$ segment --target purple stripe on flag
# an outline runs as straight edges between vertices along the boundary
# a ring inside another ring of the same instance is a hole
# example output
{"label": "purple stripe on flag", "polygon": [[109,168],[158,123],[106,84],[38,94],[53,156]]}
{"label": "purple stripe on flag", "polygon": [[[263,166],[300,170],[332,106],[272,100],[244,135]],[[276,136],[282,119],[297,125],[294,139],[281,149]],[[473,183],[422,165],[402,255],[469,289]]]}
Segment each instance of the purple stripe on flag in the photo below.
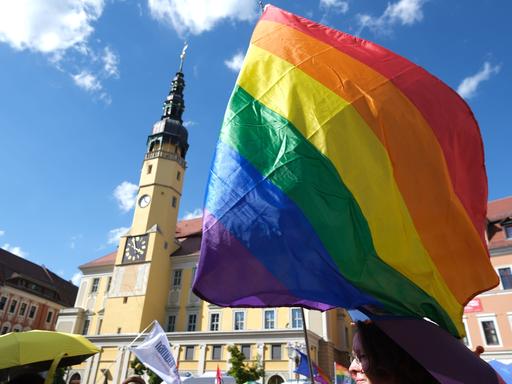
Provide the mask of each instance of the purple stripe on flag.
{"label": "purple stripe on flag", "polygon": [[[301,299],[295,296],[268,271],[257,258],[252,255],[238,240],[227,231],[220,221],[216,220],[209,212],[205,211],[204,216],[203,228],[208,228],[208,235],[202,238],[201,249],[214,253],[201,258],[197,274],[201,279],[196,280],[194,287],[195,294],[208,301],[221,306],[239,307],[286,306],[301,306],[313,309],[326,310],[333,307],[329,305]],[[244,268],[240,268],[239,261],[243,260]],[[218,276],[224,276],[220,281]]]}

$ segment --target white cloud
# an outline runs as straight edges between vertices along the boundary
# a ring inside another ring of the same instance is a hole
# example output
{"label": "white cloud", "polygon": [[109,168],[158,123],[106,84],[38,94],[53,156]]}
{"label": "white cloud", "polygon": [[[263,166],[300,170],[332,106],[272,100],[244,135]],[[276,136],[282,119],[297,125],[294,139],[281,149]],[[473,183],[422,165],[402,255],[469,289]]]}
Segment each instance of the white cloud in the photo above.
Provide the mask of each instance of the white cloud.
{"label": "white cloud", "polygon": [[366,14],[361,14],[357,15],[360,26],[359,34],[364,28],[367,27],[374,32],[381,33],[390,33],[393,26],[397,24],[406,25],[411,25],[422,20],[423,18],[423,14],[422,7],[426,0],[400,0],[397,2],[389,4],[382,15],[378,17],[374,17]]}
{"label": "white cloud", "polygon": [[89,72],[85,70],[75,75],[71,75],[76,85],[85,90],[91,92],[99,91],[102,89],[102,85],[96,76]]}
{"label": "white cloud", "polygon": [[194,121],[190,120],[186,120],[188,121],[184,121],[183,124],[185,127],[189,128],[193,126],[196,126],[198,123]]}
{"label": "white cloud", "polygon": [[22,250],[21,247],[17,246],[12,246],[12,245],[8,243],[4,243],[2,247],[4,249],[9,252],[21,257],[25,259],[28,254],[28,253]]}
{"label": "white cloud", "polygon": [[89,43],[90,39],[94,32],[94,23],[101,17],[105,4],[105,0],[46,0],[42,1],[24,0],[0,1],[0,41],[19,51],[26,50],[43,54],[57,69],[71,76],[75,84],[86,91],[93,93],[108,105],[111,97],[104,91],[100,79],[119,77],[118,65],[119,59],[109,47],[93,49]]}
{"label": "white cloud", "polygon": [[37,52],[48,53],[62,51],[85,44],[88,38],[94,30],[92,23],[101,16],[104,6],[104,0],[47,0],[43,1],[17,0],[15,1],[0,1],[0,41],[8,44],[16,50],[22,50],[26,49]]}
{"label": "white cloud", "polygon": [[245,55],[241,52],[237,52],[231,59],[227,60],[224,61],[225,65],[231,70],[235,72],[239,72],[242,67]]}
{"label": "white cloud", "polygon": [[196,0],[192,1],[188,0],[148,0],[148,4],[152,17],[161,22],[168,24],[178,32],[178,34],[183,35],[190,33],[196,35],[212,29],[221,21],[227,19],[233,21],[250,21],[255,19],[258,14],[257,2],[253,0]]}
{"label": "white cloud", "polygon": [[127,212],[133,208],[135,204],[136,195],[138,191],[138,186],[127,181],[123,181],[122,183],[115,188],[113,194],[118,203],[119,208],[123,211]]}
{"label": "white cloud", "polygon": [[71,281],[72,283],[77,286],[80,284],[80,281],[83,275],[81,272],[77,272],[72,276]]}
{"label": "white cloud", "polygon": [[119,59],[117,55],[109,48],[111,47],[106,47],[103,53],[102,60],[104,64],[104,70],[108,77],[112,77],[117,78],[119,77],[119,68],[118,70]]}
{"label": "white cloud", "polygon": [[183,215],[182,220],[187,220],[197,218],[202,216],[203,215],[203,211],[201,208],[197,208],[190,212],[186,212],[184,216]]}
{"label": "white cloud", "polygon": [[332,10],[337,13],[347,13],[349,9],[349,5],[348,1],[336,0],[320,0],[320,8],[325,10],[326,11]]}
{"label": "white cloud", "polygon": [[125,234],[127,233],[130,228],[128,227],[120,227],[110,230],[108,233],[108,238],[107,243],[110,245],[118,245],[120,237]]}
{"label": "white cloud", "polygon": [[500,65],[492,66],[489,62],[485,62],[481,70],[475,74],[464,79],[462,81],[458,87],[457,91],[462,98],[468,99],[476,95],[477,90],[481,82],[490,79],[491,75],[499,73],[500,69],[501,69]]}
{"label": "white cloud", "polygon": [[4,230],[0,230],[0,236],[1,236],[5,235],[5,231]]}

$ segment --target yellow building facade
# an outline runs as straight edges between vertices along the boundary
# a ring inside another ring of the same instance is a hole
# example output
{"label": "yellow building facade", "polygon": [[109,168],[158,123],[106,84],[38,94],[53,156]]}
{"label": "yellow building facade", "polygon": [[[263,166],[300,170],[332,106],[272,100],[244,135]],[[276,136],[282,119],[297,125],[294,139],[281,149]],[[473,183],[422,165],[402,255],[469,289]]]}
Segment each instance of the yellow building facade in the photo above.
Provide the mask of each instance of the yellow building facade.
{"label": "yellow building facade", "polygon": [[265,377],[261,379],[262,383],[278,384],[298,379],[294,373],[296,349],[305,351],[303,319],[306,324],[311,356],[328,375],[332,377],[334,361],[347,365],[352,334],[350,319],[344,310],[338,309],[323,313],[306,310],[304,320],[300,308],[222,308],[203,301],[193,294],[191,288],[198,262],[201,238],[201,218],[178,222],[178,213],[186,167],[186,154],[188,147],[188,132],[183,125],[182,116],[184,109],[184,76],[180,69],[173,80],[170,92],[164,103],[164,111],[160,120],[155,123],[147,141],[132,225],[128,233],[121,237],[117,251],[80,266],[83,273],[75,306],[61,311],[57,324],[57,330],[85,334],[94,343],[102,348],[102,352],[69,372],[68,381],[87,383],[107,382],[120,383],[132,373],[128,363],[134,358],[127,348],[134,340],[153,320],[157,320],[167,332],[181,376],[191,384],[196,377],[211,378],[212,384],[218,367],[225,372],[229,369],[227,346],[238,345],[249,361],[259,361],[265,369]]}

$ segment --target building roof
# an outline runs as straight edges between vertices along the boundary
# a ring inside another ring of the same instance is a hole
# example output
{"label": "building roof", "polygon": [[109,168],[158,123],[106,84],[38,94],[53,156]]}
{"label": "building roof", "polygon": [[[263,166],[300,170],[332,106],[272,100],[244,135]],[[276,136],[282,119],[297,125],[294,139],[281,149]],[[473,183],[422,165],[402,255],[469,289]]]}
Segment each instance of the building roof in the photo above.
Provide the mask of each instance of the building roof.
{"label": "building roof", "polygon": [[[69,281],[66,281],[43,265],[38,265],[28,260],[13,254],[5,250],[0,248],[0,286],[5,285],[13,287],[69,307],[73,307],[77,294],[78,288]],[[34,285],[25,284],[28,281]]]}
{"label": "building roof", "polygon": [[488,209],[487,216],[488,220],[492,223],[493,222],[500,221],[504,219],[512,217],[512,196],[511,196],[491,201],[488,204]]}
{"label": "building roof", "polygon": [[117,252],[118,251],[114,251],[112,252],[99,258],[95,259],[80,266],[79,267],[80,269],[85,268],[99,267],[101,266],[114,265]]}
{"label": "building roof", "polygon": [[201,243],[202,227],[202,217],[198,217],[193,219],[185,220],[178,222],[176,232],[176,237],[180,245],[180,247],[177,251],[172,254],[172,256],[180,256],[194,254],[199,252]]}
{"label": "building roof", "polygon": [[487,233],[489,242],[488,246],[490,250],[496,250],[496,249],[512,247],[512,239],[507,239],[503,224],[506,222],[510,223],[509,219],[512,219],[512,196],[500,199],[489,202],[488,207],[488,216],[489,224]]}
{"label": "building roof", "polygon": [[178,239],[200,234],[202,230],[202,217],[187,220],[183,220],[177,223],[176,236]]}

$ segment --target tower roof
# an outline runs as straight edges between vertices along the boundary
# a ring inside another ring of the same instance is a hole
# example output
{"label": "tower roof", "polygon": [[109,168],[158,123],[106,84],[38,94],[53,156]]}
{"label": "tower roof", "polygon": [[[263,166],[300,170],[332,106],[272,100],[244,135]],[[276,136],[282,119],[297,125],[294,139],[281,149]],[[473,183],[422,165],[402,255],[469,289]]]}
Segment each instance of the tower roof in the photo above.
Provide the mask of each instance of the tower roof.
{"label": "tower roof", "polygon": [[178,72],[177,71],[171,83],[170,91],[163,104],[163,113],[160,120],[154,124],[152,135],[162,135],[170,136],[173,143],[175,143],[180,148],[182,157],[184,158],[188,149],[188,130],[184,127],[182,117],[185,109],[184,96],[184,90],[185,86],[184,75],[182,71],[185,55],[185,51],[188,46],[186,44],[181,55],[181,60]]}

